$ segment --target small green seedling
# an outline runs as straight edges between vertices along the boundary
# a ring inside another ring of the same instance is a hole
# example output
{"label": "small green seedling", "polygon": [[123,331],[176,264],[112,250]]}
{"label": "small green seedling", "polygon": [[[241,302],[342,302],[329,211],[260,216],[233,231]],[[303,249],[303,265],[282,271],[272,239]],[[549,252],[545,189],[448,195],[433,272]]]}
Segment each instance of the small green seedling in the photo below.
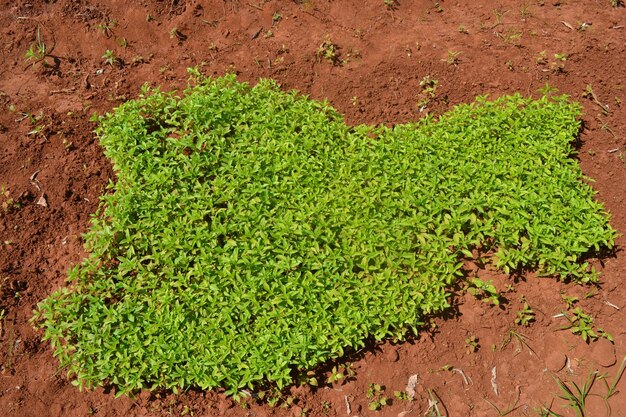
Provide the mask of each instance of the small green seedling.
{"label": "small green seedling", "polygon": [[373,411],[377,411],[381,410],[384,406],[388,404],[389,402],[388,398],[384,396],[385,386],[371,383],[369,386],[367,393],[367,398],[370,400],[368,406],[369,410]]}
{"label": "small green seedling", "polygon": [[326,383],[333,384],[339,381],[343,381],[344,382],[349,379],[354,377],[356,374],[352,367],[352,364],[349,364],[345,366],[333,366],[329,376]]}
{"label": "small green seedling", "polygon": [[607,340],[612,341],[613,339],[610,334],[601,329],[594,330],[593,325],[593,317],[583,311],[580,307],[576,307],[572,312],[572,316],[571,317],[565,313],[562,314],[570,324],[561,328],[563,330],[570,329],[573,334],[581,336],[585,342],[595,341],[600,337],[606,338]]}
{"label": "small green seedling", "polygon": [[176,39],[180,42],[182,42],[186,40],[187,38],[187,36],[182,33],[177,27],[175,27],[171,29],[169,33],[170,37],[170,39]]}
{"label": "small green seedling", "polygon": [[113,50],[106,50],[104,54],[103,53],[102,58],[106,64],[108,64],[111,66],[120,66],[121,62],[120,58],[117,56]]}
{"label": "small green seedling", "polygon": [[517,312],[517,316],[514,322],[519,325],[528,327],[535,319],[535,314],[533,310],[532,310],[527,302],[524,302],[523,308]]}
{"label": "small green seedling", "polygon": [[516,340],[518,344],[517,350],[521,352],[524,346],[531,352],[531,355],[536,353],[528,343],[528,338],[526,335],[519,333],[512,329],[509,329],[507,335],[503,341],[500,348],[501,351],[510,344],[512,340]]}
{"label": "small green seedling", "polygon": [[403,391],[394,391],[394,398],[401,401],[410,401],[414,399],[408,395],[407,392]]}
{"label": "small green seedling", "polygon": [[397,1],[398,0],[384,0],[384,4],[388,10],[394,10],[396,9],[398,4]]}
{"label": "small green seedling", "polygon": [[578,417],[586,417],[586,401],[595,382],[598,376],[598,372],[595,371],[590,373],[584,383],[580,386],[571,380],[571,386],[560,378],[555,376],[553,378],[559,387],[562,393],[559,397],[567,401],[568,401],[568,406],[573,409]]}
{"label": "small green seedling", "polygon": [[439,82],[438,80],[430,77],[430,75],[425,75],[422,79],[419,84],[421,88],[420,97],[417,103],[418,108],[422,111],[427,107],[431,100],[435,98],[437,89]]}
{"label": "small green seedling", "polygon": [[579,301],[578,297],[573,296],[569,296],[566,294],[562,293],[561,296],[563,300],[566,304],[568,309],[573,309],[575,304]]}
{"label": "small green seedling", "polygon": [[442,61],[444,61],[449,65],[457,66],[459,63],[459,55],[463,52],[454,50],[449,50],[447,54],[447,58]]}
{"label": "small green seedling", "polygon": [[108,18],[105,19],[105,20],[97,25],[96,24],[96,29],[100,30],[107,38],[111,37],[113,33],[112,29],[117,26],[117,20]]}
{"label": "small green seedling", "polygon": [[434,391],[429,389],[428,408],[425,415],[427,417],[443,417],[447,414],[443,414],[439,407],[440,405],[446,411],[444,406],[439,397]]}
{"label": "small green seedling", "polygon": [[339,58],[338,49],[337,45],[331,41],[330,37],[326,36],[326,37],[320,45],[316,51],[316,54],[318,61],[325,60],[333,65],[339,65],[341,62]]}
{"label": "small green seedling", "polygon": [[500,295],[497,290],[493,284],[492,280],[484,281],[478,278],[470,278],[468,282],[468,286],[467,290],[468,292],[484,302],[490,303],[496,306],[500,305]]}
{"label": "small green seedling", "polygon": [[30,45],[28,49],[25,54],[25,59],[28,61],[32,61],[32,66],[38,62],[42,61],[46,57],[48,53],[48,49],[46,45],[43,40],[39,26],[36,31],[36,41]]}
{"label": "small green seedling", "polygon": [[465,341],[467,348],[468,353],[473,353],[478,351],[480,347],[479,340],[475,335],[473,335],[465,339]]}

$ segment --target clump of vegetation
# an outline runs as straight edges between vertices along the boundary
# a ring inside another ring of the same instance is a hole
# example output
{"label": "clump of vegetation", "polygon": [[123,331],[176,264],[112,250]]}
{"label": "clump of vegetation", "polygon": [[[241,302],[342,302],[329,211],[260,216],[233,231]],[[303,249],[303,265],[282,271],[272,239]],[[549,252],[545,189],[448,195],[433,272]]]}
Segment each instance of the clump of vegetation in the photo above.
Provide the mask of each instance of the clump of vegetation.
{"label": "clump of vegetation", "polygon": [[421,79],[419,84],[421,88],[417,105],[420,111],[423,111],[436,96],[436,94],[439,82],[437,79],[431,78],[428,74]]}
{"label": "clump of vegetation", "polygon": [[180,95],[144,88],[139,99],[127,102],[100,119],[97,135],[117,174],[85,237],[89,257],[69,271],[69,284],[39,304],[33,321],[44,330],[60,362],[79,387],[113,383],[123,394],[139,389],[225,388],[229,395],[267,383],[280,388],[293,382],[293,375],[364,345],[367,339],[402,338],[425,316],[447,308],[447,290],[462,274],[463,260],[474,249],[494,254],[490,261],[506,273],[523,267],[579,282],[597,281],[597,275],[583,260],[590,250],[613,246],[615,233],[574,158],[571,142],[578,133],[580,108],[565,97],[544,96],[537,101],[516,95],[458,106],[445,115],[395,127],[348,126],[330,105],[280,90],[274,81],[262,80],[254,87],[236,81],[234,76],[204,80],[196,70],[191,71],[201,81]]}
{"label": "clump of vegetation", "polygon": [[369,401],[368,405],[368,409],[372,411],[380,411],[384,406],[389,404],[389,399],[385,395],[385,387],[381,385],[377,384],[371,383],[368,388],[367,397]]}
{"label": "clump of vegetation", "polygon": [[531,323],[535,321],[535,313],[523,297],[522,301],[524,304],[521,310],[517,311],[517,316],[515,320],[516,324],[527,327],[531,325]]}
{"label": "clump of vegetation", "polygon": [[327,35],[316,51],[316,57],[320,63],[322,59],[334,65],[341,65],[342,63],[340,59],[337,45],[333,43],[331,39]]}

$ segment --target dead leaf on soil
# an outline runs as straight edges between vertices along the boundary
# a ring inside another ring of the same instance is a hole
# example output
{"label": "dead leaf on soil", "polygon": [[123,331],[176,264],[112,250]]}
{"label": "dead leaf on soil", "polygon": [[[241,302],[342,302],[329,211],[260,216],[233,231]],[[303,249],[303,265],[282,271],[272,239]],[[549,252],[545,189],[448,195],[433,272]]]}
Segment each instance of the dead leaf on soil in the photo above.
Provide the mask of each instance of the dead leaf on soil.
{"label": "dead leaf on soil", "polygon": [[494,366],[491,371],[492,376],[491,380],[491,384],[494,392],[497,397],[498,393],[497,376],[497,370],[496,366]]}
{"label": "dead leaf on soil", "polygon": [[418,376],[419,375],[415,374],[409,377],[407,385],[405,388],[405,391],[410,398],[415,398],[415,393],[416,395],[415,389],[418,380]]}

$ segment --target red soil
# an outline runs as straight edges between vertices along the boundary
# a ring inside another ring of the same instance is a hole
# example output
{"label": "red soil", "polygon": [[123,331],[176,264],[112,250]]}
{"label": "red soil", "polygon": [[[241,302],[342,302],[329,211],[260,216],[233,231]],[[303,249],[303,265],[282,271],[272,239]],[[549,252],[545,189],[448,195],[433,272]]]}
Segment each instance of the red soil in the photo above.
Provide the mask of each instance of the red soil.
{"label": "red soil", "polygon": [[[597,263],[603,274],[601,287],[583,287],[531,276],[517,280],[481,269],[477,275],[493,280],[508,302],[498,309],[467,295],[455,298],[455,307],[412,343],[380,344],[351,357],[356,375],[344,384],[291,388],[296,405],[276,408],[250,401],[244,407],[216,392],[148,393],[115,399],[112,390],[78,391],[59,369],[50,349],[28,322],[36,303],[64,284],[67,268],[83,256],[81,237],[113,172],[93,136],[92,112],[103,113],[136,96],[143,82],[175,89],[186,85],[186,67],[197,66],[207,75],[236,71],[241,79],[253,82],[264,76],[276,79],[287,89],[295,88],[317,99],[326,99],[353,123],[400,123],[422,117],[416,102],[425,97],[419,82],[427,75],[440,82],[425,111],[437,114],[479,95],[532,94],[547,82],[581,102],[585,111],[580,164],[612,216],[612,226],[626,234],[626,104],[626,8],[612,8],[609,0],[473,1],[470,6],[450,1],[401,0],[389,9],[382,0],[217,1],[183,0],[128,2],[113,0],[3,0],[0,10],[0,184],[8,191],[0,196],[0,303],[5,312],[0,325],[0,414],[8,416],[158,416],[163,415],[226,416],[423,416],[427,412],[429,393],[438,400],[442,416],[496,416],[487,399],[503,411],[511,404],[519,406],[511,415],[537,415],[532,408],[552,404],[552,410],[565,416],[573,416],[552,376],[580,384],[594,370],[613,378],[625,353],[626,257],[622,251]],[[603,339],[589,344],[562,327],[565,319],[552,317],[567,308],[560,293],[580,297],[579,305],[595,318],[595,324],[614,336],[614,345]],[[384,384],[387,396],[405,388],[410,375],[418,375],[415,401],[397,400],[377,412],[368,410],[368,384]],[[523,295],[536,314],[536,322],[525,328],[514,323]],[[37,41],[37,30],[50,55],[40,61],[25,61],[26,50]],[[337,46],[339,55],[334,65],[315,54],[325,39]],[[614,416],[626,416],[626,392],[620,392],[608,400]],[[588,417],[608,414],[599,396],[588,397]],[[120,65],[108,65],[101,56],[110,49],[121,59]],[[603,381],[596,381],[591,392],[602,395],[606,392]],[[476,337],[480,347],[473,353],[465,340]],[[524,335],[527,346],[511,335],[511,330]],[[626,246],[626,237],[619,237],[618,247]],[[589,84],[595,95],[583,94]],[[618,387],[626,390],[626,377]],[[553,55],[566,54],[564,61]]]}

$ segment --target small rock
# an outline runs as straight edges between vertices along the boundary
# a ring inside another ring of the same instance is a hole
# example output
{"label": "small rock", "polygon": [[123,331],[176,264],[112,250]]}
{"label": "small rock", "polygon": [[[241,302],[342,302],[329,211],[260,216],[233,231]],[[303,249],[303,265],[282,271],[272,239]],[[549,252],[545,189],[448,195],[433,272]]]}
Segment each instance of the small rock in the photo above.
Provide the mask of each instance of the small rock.
{"label": "small rock", "polygon": [[48,207],[48,204],[46,199],[44,195],[43,195],[37,200],[36,204],[41,206],[44,207]]}
{"label": "small rock", "polygon": [[591,355],[592,359],[596,362],[601,366],[606,367],[610,367],[616,363],[615,346],[608,340],[604,338],[600,338],[600,339],[596,341]]}
{"label": "small rock", "polygon": [[418,380],[418,376],[419,375],[415,374],[409,377],[405,391],[410,398],[415,398],[416,393],[415,389],[417,385]]}
{"label": "small rock", "polygon": [[552,372],[558,372],[565,367],[566,361],[567,359],[565,354],[557,350],[553,350],[545,357],[544,362],[547,369]]}

